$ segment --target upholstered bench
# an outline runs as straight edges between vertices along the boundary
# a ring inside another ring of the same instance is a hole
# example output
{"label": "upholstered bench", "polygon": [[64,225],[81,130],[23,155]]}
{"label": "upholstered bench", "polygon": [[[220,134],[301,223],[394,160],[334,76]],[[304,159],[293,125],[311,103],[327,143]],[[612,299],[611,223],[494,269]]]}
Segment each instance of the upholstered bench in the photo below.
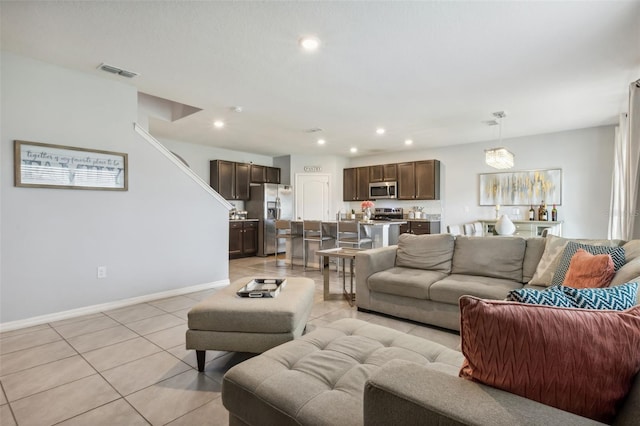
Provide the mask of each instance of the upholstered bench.
{"label": "upholstered bench", "polygon": [[218,350],[257,353],[261,353],[276,346],[301,336],[304,330],[312,308],[314,295],[314,283],[310,278],[286,278],[286,285],[275,298],[246,298],[237,296],[236,292],[252,279],[242,278],[195,305],[188,313],[188,329],[186,333],[186,348],[196,350],[199,371],[204,371],[205,354],[206,350]]}

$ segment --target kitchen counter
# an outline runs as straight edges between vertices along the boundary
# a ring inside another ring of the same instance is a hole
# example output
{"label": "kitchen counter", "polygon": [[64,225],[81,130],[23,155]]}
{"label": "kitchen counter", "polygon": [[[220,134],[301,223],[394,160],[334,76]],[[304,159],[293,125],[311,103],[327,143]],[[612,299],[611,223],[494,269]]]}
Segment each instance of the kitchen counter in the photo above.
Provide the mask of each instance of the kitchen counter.
{"label": "kitchen counter", "polygon": [[254,221],[256,222],[260,220],[258,219],[229,219],[229,222],[249,222]]}
{"label": "kitchen counter", "polygon": [[[373,247],[381,247],[396,244],[398,239],[400,225],[408,223],[404,220],[396,220],[392,221],[382,220],[373,220],[368,222],[360,221],[359,222],[365,229],[367,234],[373,239]],[[335,237],[337,221],[323,221],[322,223],[327,227],[328,234]],[[298,220],[291,221],[292,227],[298,228],[295,232],[302,234],[302,229],[303,221]]]}
{"label": "kitchen counter", "polygon": [[[383,220],[373,220],[368,222],[364,221],[357,221],[361,224],[367,226],[374,226],[395,225],[399,225],[404,224],[408,221],[404,220],[389,220],[391,221]],[[323,221],[322,224],[332,225],[336,225],[337,221]],[[291,223],[294,224],[302,225],[303,221],[301,220],[292,220]]]}

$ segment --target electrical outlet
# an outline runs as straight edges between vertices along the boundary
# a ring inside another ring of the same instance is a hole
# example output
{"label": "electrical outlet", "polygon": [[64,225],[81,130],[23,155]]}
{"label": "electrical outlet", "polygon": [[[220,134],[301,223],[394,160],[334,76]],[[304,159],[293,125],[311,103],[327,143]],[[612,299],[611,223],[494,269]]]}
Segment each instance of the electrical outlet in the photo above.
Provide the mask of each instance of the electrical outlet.
{"label": "electrical outlet", "polygon": [[99,279],[106,278],[107,276],[107,267],[105,266],[98,266],[97,269],[97,278]]}

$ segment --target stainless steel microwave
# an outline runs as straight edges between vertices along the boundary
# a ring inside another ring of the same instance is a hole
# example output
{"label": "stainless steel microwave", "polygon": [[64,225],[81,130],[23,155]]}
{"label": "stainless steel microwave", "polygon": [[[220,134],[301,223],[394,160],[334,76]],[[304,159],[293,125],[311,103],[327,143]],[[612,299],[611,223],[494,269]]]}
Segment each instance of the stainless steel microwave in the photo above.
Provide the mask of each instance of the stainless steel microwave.
{"label": "stainless steel microwave", "polygon": [[378,182],[369,184],[369,199],[395,199],[397,194],[397,182]]}

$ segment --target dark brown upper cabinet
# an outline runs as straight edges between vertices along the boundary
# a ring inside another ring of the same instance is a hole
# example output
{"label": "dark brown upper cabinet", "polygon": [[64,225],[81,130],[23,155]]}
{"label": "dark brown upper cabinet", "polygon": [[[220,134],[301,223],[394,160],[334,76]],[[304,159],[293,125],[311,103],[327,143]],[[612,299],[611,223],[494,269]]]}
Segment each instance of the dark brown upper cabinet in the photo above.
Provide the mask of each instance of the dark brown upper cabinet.
{"label": "dark brown upper cabinet", "polygon": [[343,201],[357,201],[357,179],[356,168],[344,168],[343,171]]}
{"label": "dark brown upper cabinet", "polygon": [[[369,182],[397,181],[397,200],[436,200],[440,198],[440,162],[436,160],[423,160],[425,161],[409,162],[344,169],[343,201],[360,201],[368,199],[368,188]],[[368,168],[368,175],[364,172]]]}
{"label": "dark brown upper cabinet", "polygon": [[261,165],[251,164],[251,183],[280,183],[280,168],[265,166]]}
{"label": "dark brown upper cabinet", "polygon": [[210,163],[210,186],[220,194],[224,198],[228,200],[245,200],[249,199],[250,176],[250,164],[238,163],[222,160],[212,160]]}
{"label": "dark brown upper cabinet", "polygon": [[387,164],[383,165],[379,165],[369,166],[369,182],[378,182],[397,181],[397,164]]}

